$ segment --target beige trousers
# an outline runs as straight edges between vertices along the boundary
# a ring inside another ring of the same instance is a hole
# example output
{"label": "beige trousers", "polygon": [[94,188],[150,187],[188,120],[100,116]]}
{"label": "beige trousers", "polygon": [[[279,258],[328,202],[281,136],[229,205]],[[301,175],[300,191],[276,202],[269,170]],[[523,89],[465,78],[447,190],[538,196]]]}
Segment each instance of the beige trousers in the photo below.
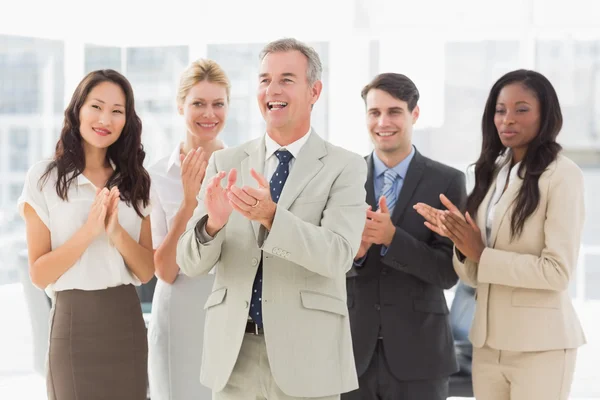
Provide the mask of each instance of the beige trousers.
{"label": "beige trousers", "polygon": [[477,400],[568,400],[569,394],[574,372],[577,349],[569,349],[535,352],[516,352],[497,350],[485,346],[481,348],[474,348],[472,368],[474,393]]}
{"label": "beige trousers", "polygon": [[[212,396],[213,400],[289,400],[310,399],[289,396],[282,392],[275,382],[272,374],[267,356],[266,346],[263,334],[259,335],[245,334],[237,361],[227,384],[223,390],[219,392],[213,392]],[[312,400],[340,400],[340,395],[315,398],[309,398]]]}

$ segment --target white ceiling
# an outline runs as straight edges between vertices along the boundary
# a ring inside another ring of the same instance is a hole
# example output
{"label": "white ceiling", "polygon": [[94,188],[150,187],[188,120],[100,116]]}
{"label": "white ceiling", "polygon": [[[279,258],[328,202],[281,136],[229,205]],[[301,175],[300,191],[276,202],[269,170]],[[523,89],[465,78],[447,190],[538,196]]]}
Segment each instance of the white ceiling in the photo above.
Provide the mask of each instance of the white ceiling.
{"label": "white ceiling", "polygon": [[270,40],[285,36],[301,36],[305,41],[326,35],[347,33],[352,21],[352,7],[339,7],[345,3],[337,0],[297,0],[298,8],[282,2],[259,0],[194,0],[139,1],[133,0],[101,0],[97,2],[82,0],[21,1],[17,0],[0,0],[9,4],[1,6],[0,19],[0,33],[56,39],[76,40],[94,44],[128,46],[135,45],[188,44],[192,43]]}
{"label": "white ceiling", "polygon": [[355,35],[384,37],[395,34],[399,41],[461,30],[477,32],[494,29],[509,36],[520,34],[521,30],[542,29],[553,31],[559,28],[592,31],[592,37],[600,37],[600,0],[569,0],[567,8],[563,0],[492,0],[308,0],[275,1],[257,0],[145,0],[101,0],[97,2],[86,0],[0,0],[0,33],[84,42],[102,45],[129,46],[192,44],[228,42],[263,42],[286,36],[294,36],[306,41],[335,39]]}

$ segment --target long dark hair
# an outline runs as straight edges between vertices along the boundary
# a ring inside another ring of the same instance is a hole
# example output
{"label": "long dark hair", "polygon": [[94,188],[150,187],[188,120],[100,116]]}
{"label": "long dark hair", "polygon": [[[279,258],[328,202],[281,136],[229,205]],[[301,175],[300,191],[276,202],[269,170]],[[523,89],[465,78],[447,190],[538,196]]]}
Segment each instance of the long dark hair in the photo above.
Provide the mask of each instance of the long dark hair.
{"label": "long dark hair", "polygon": [[519,83],[532,92],[540,102],[540,125],[539,132],[529,144],[525,155],[518,169],[518,175],[524,181],[515,200],[511,223],[511,238],[521,234],[525,221],[538,207],[540,196],[538,182],[541,175],[546,169],[557,157],[562,148],[555,140],[561,129],[563,121],[558,97],[552,85],[546,77],[535,71],[521,69],[510,72],[501,77],[493,86],[488,97],[482,119],[482,147],[480,156],[475,165],[475,187],[468,197],[466,207],[470,214],[474,216],[486,195],[492,183],[495,174],[499,168],[496,162],[498,156],[505,154],[506,149],[501,142],[494,121],[497,98],[502,88],[510,84]]}
{"label": "long dark hair", "polygon": [[62,200],[68,201],[68,191],[71,184],[85,170],[85,156],[80,129],[80,122],[79,117],[80,111],[89,93],[94,87],[103,82],[111,82],[120,86],[126,97],[125,109],[126,121],[121,134],[117,141],[107,148],[107,158],[117,166],[105,185],[109,188],[117,186],[122,200],[133,207],[139,216],[143,217],[141,209],[149,204],[150,178],[148,173],[143,166],[145,155],[141,141],[142,123],[135,111],[133,91],[129,81],[121,74],[111,69],[91,71],[78,85],[64,114],[65,116],[61,135],[57,143],[54,157],[40,180],[41,185],[55,168],[57,172],[56,192]]}

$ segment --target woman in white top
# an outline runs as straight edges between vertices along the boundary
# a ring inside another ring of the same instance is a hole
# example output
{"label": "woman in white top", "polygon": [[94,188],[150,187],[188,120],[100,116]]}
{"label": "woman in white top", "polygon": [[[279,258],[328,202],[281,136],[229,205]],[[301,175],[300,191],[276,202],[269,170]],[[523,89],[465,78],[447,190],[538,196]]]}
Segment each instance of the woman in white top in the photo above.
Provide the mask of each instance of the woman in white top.
{"label": "woman in white top", "polygon": [[211,391],[200,384],[199,375],[202,353],[204,314],[203,306],[212,286],[213,275],[191,278],[179,273],[179,268],[176,263],[176,249],[177,243],[197,205],[196,197],[199,191],[208,161],[212,153],[225,147],[218,137],[225,124],[229,104],[230,82],[221,67],[215,61],[202,59],[194,62],[182,73],[177,96],[178,112],[185,119],[186,131],[185,141],[177,146],[170,155],[159,160],[149,168],[152,180],[153,210],[151,216],[157,281],[149,327],[149,370],[150,392],[153,400],[211,399]]}
{"label": "woman in white top", "polygon": [[28,172],[19,206],[26,223],[30,276],[35,285],[46,290],[53,300],[49,347],[47,381],[48,398],[53,400],[100,399],[142,400],[146,398],[147,382],[147,345],[145,327],[140,304],[134,286],[150,280],[154,273],[150,217],[150,177],[142,165],[145,155],[141,142],[142,124],[135,111],[132,88],[124,76],[113,70],[101,70],[89,73],[77,87],[66,110],[63,128],[53,160],[37,162]]}
{"label": "woman in white top", "polygon": [[516,70],[501,77],[491,89],[482,119],[483,138],[481,155],[475,166],[475,186],[468,198],[464,215],[442,195],[442,201],[449,210],[441,211],[424,204],[414,206],[426,220],[425,224],[432,230],[451,239],[455,244],[454,267],[461,280],[476,288],[476,310],[470,333],[470,339],[473,345],[473,384],[475,397],[479,400],[567,400],[574,372],[577,348],[586,342],[581,325],[572,304],[568,289],[577,261],[585,217],[583,175],[576,164],[561,154],[561,147],[556,140],[562,126],[562,116],[558,97],[550,82],[536,71]]}

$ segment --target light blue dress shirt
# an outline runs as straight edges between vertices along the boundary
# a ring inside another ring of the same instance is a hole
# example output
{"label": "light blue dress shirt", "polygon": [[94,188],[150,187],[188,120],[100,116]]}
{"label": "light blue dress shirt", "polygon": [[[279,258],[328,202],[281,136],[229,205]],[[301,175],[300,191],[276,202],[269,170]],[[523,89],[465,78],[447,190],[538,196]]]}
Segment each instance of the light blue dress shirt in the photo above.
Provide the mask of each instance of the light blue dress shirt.
{"label": "light blue dress shirt", "polygon": [[[372,154],[373,163],[374,191],[376,198],[376,207],[378,207],[378,203],[384,184],[384,173],[388,168],[381,159],[377,155],[375,151]],[[414,146],[413,146],[410,154],[403,160],[395,166],[390,169],[394,170],[398,176],[394,184],[394,189],[396,194],[396,198],[398,199],[409,167],[412,160],[414,158],[415,150]],[[366,258],[366,254],[364,257],[354,262],[355,266],[362,266]],[[381,251],[381,256],[385,255],[388,247],[382,246]]]}

